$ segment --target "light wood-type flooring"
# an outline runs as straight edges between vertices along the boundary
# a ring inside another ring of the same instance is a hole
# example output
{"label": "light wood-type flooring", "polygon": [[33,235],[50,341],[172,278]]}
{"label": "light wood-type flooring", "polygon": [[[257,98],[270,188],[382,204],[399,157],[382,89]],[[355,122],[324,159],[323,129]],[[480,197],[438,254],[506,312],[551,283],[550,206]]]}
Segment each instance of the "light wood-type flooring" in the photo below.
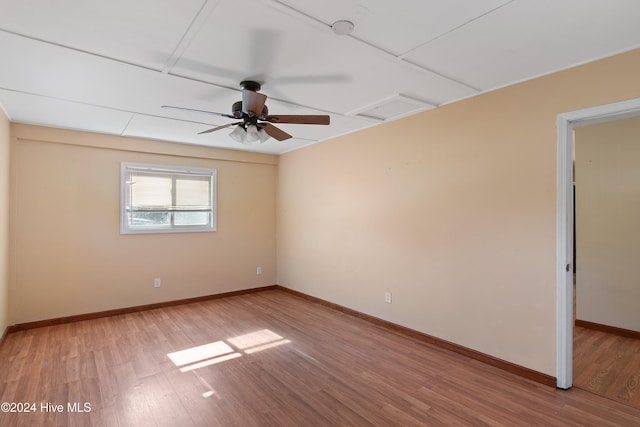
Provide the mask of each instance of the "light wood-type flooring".
{"label": "light wood-type flooring", "polygon": [[[640,409],[575,388],[569,391],[557,390],[444,350],[280,290],[269,290],[245,295],[35,329],[9,334],[0,350],[0,402],[36,404],[34,413],[0,413],[0,425],[119,426],[410,426],[415,425],[438,426],[465,425],[622,426],[640,425]],[[58,408],[63,404],[62,412],[47,412],[46,408]]]}

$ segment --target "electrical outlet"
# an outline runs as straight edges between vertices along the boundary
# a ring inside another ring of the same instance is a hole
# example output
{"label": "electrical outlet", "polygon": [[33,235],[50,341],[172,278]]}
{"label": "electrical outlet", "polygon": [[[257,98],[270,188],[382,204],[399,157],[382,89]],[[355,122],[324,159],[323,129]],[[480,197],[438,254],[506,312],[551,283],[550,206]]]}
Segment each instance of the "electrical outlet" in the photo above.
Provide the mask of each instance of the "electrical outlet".
{"label": "electrical outlet", "polygon": [[262,267],[260,266],[259,265],[256,269],[256,273],[257,275],[261,275],[262,273]]}
{"label": "electrical outlet", "polygon": [[154,278],[153,283],[154,288],[159,288],[161,285],[161,279],[159,278]]}
{"label": "electrical outlet", "polygon": [[386,293],[385,291],[384,297],[385,303],[389,303],[389,305],[392,301],[392,293],[387,291]]}

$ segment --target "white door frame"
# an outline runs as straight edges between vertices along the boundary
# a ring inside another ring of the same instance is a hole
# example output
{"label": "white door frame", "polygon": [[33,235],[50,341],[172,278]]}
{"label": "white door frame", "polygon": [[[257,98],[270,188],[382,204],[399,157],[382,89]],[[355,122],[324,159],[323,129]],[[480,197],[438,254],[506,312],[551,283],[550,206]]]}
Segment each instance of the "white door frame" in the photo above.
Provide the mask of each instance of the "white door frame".
{"label": "white door frame", "polygon": [[557,118],[557,210],[556,287],[557,293],[556,316],[557,333],[556,338],[557,353],[556,374],[558,388],[567,389],[572,386],[573,372],[573,255],[573,218],[574,214],[573,199],[573,173],[574,129],[576,127],[632,117],[640,114],[640,98],[559,114]]}

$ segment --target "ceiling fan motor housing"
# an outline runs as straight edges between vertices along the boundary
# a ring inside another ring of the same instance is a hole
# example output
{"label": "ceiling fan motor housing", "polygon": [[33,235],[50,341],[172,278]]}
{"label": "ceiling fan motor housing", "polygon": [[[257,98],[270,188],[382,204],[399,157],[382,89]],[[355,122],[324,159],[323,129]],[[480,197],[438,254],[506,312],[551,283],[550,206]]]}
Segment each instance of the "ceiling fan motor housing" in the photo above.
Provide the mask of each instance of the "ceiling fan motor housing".
{"label": "ceiling fan motor housing", "polygon": [[[232,106],[232,114],[234,117],[239,119],[244,117],[243,116],[242,105],[242,101],[236,101]],[[258,117],[266,117],[268,114],[268,107],[264,104],[261,115]]]}

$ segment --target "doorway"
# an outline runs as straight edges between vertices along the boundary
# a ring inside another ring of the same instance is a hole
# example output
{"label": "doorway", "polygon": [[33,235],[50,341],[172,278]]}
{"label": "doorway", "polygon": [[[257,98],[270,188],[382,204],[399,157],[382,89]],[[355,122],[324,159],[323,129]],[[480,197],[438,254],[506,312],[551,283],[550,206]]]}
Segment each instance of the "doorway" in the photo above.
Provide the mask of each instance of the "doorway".
{"label": "doorway", "polygon": [[574,128],[578,127],[636,116],[640,114],[640,98],[621,102],[569,112],[558,115],[557,126],[557,182],[556,281],[556,318],[557,322],[556,341],[557,347],[556,368],[557,388],[569,389],[573,383],[573,306],[574,300],[573,277],[573,242],[574,238],[573,223],[574,216],[573,197],[573,170]]}
{"label": "doorway", "polygon": [[640,116],[580,127],[574,130],[574,268],[577,259],[579,265],[575,268],[573,352],[573,386],[640,407],[640,390],[636,386],[640,378],[640,288],[637,277],[637,262],[639,255],[640,229],[637,224],[640,213]]}

